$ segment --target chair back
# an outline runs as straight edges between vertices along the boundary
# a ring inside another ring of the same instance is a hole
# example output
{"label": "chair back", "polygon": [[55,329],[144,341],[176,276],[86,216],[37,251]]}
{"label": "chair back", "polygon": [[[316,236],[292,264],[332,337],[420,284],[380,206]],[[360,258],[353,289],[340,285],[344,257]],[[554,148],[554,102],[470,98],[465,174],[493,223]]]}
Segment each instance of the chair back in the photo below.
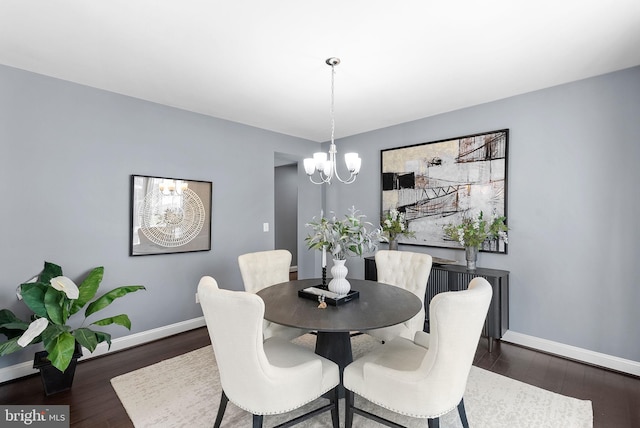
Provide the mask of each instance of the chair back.
{"label": "chair back", "polygon": [[[424,393],[430,397],[431,405],[448,411],[458,405],[464,394],[469,373],[492,297],[492,287],[485,278],[477,277],[472,279],[467,290],[439,293],[430,302],[430,330],[429,347],[419,369],[427,377],[422,386]],[[437,391],[435,399],[433,391]]]}
{"label": "chair back", "polygon": [[424,327],[425,317],[424,302],[427,285],[432,265],[432,257],[428,254],[405,251],[401,251],[379,250],[375,255],[378,282],[393,285],[410,291],[416,295],[422,302],[423,308],[417,315],[405,323],[411,333],[411,337],[406,338],[413,339],[414,331],[422,331]]}
{"label": "chair back", "polygon": [[246,292],[256,293],[267,286],[289,281],[289,273],[292,257],[291,253],[287,250],[271,250],[244,254],[238,257],[238,262]]}
{"label": "chair back", "polygon": [[[439,293],[430,302],[430,333],[417,332],[413,341],[399,337],[359,358],[344,369],[344,384],[346,388],[368,400],[394,412],[418,418],[429,418],[429,426],[437,426],[437,419],[455,408],[464,409],[462,399],[481,332],[492,297],[492,288],[485,278],[477,277],[471,281],[467,290]],[[349,402],[347,420],[354,411],[353,402]]]}
{"label": "chair back", "polygon": [[229,399],[247,409],[266,396],[273,393],[269,386],[268,375],[270,366],[263,347],[262,323],[264,312],[264,302],[260,297],[252,293],[226,290],[218,288],[216,280],[208,275],[199,280],[198,294],[213,347],[220,375],[222,387]]}
{"label": "chair back", "polygon": [[313,401],[331,390],[331,404],[318,408],[299,417],[300,421],[326,410],[331,410],[333,426],[337,428],[339,423],[337,389],[340,379],[338,364],[319,356],[310,349],[292,343],[280,336],[263,341],[262,321],[265,309],[264,301],[256,294],[244,291],[232,291],[219,288],[215,279],[205,275],[198,284],[198,294],[215,355],[222,391],[216,426],[221,422],[228,401],[253,414],[253,426],[261,426],[261,416],[289,412]]}

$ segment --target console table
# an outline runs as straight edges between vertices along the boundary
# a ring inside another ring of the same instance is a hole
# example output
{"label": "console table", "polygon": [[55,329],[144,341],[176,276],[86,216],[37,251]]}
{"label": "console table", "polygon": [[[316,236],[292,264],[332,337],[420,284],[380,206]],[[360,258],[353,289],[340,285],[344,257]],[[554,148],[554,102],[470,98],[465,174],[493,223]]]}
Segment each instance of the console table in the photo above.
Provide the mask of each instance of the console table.
{"label": "console table", "polygon": [[[472,278],[479,276],[484,277],[492,285],[493,293],[484,328],[483,333],[488,339],[488,350],[492,352],[494,339],[500,339],[509,327],[509,272],[503,270],[483,268],[478,268],[474,270],[468,270],[464,265],[446,264],[433,264],[427,285],[426,293],[424,301],[425,307],[425,322],[424,331],[429,333],[429,304],[432,298],[439,292],[465,290]],[[374,257],[365,257],[365,279],[377,281],[377,270]]]}

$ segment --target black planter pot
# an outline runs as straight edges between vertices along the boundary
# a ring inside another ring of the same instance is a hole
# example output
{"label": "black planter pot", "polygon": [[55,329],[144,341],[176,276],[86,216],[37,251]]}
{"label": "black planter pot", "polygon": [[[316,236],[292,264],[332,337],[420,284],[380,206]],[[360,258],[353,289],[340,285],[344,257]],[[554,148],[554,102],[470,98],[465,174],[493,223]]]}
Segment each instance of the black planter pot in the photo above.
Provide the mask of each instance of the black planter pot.
{"label": "black planter pot", "polygon": [[74,353],[69,365],[67,369],[63,372],[54,367],[47,358],[48,354],[45,350],[35,353],[33,368],[39,369],[46,396],[69,390],[72,385],[78,358],[83,355],[81,346],[76,342]]}

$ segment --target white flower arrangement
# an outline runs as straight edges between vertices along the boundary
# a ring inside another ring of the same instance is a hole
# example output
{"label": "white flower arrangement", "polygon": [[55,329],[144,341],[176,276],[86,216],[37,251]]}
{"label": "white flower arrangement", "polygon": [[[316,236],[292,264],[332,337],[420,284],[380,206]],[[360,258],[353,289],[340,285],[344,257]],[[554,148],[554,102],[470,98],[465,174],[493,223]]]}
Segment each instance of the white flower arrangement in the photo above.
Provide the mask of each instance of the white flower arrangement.
{"label": "white flower arrangement", "polygon": [[504,216],[496,217],[489,222],[484,219],[482,210],[477,217],[464,217],[461,224],[455,225],[450,223],[444,227],[445,235],[451,239],[459,242],[462,247],[474,247],[479,248],[486,239],[499,239],[508,244],[507,227],[504,223],[506,219]]}
{"label": "white flower arrangement", "polygon": [[400,236],[414,237],[416,233],[409,231],[407,223],[405,212],[400,212],[394,208],[389,210],[382,220],[381,225],[381,237],[383,242],[388,242],[396,239]]}
{"label": "white flower arrangement", "polygon": [[334,259],[341,260],[346,260],[347,256],[361,256],[366,252],[374,252],[377,248],[377,243],[380,239],[380,229],[374,229],[372,224],[363,220],[365,216],[360,214],[353,206],[343,220],[339,220],[334,216],[329,219],[322,216],[319,221],[312,221],[305,225],[312,228],[313,233],[305,238],[309,249],[325,250],[331,253]]}

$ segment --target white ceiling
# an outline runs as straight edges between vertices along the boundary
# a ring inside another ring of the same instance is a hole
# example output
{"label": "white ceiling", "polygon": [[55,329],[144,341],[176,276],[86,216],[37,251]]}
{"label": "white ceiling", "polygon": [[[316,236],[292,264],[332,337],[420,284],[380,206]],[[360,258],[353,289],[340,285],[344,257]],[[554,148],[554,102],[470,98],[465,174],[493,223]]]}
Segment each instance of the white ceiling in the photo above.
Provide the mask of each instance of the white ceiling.
{"label": "white ceiling", "polygon": [[327,57],[339,57],[343,62],[336,67],[335,86],[336,137],[347,136],[596,75],[640,65],[640,0],[545,0],[531,1],[501,0],[350,0],[215,0],[1,0],[0,5],[0,64],[2,64],[126,95],[316,141],[327,141],[330,136],[330,67],[324,63]]}

